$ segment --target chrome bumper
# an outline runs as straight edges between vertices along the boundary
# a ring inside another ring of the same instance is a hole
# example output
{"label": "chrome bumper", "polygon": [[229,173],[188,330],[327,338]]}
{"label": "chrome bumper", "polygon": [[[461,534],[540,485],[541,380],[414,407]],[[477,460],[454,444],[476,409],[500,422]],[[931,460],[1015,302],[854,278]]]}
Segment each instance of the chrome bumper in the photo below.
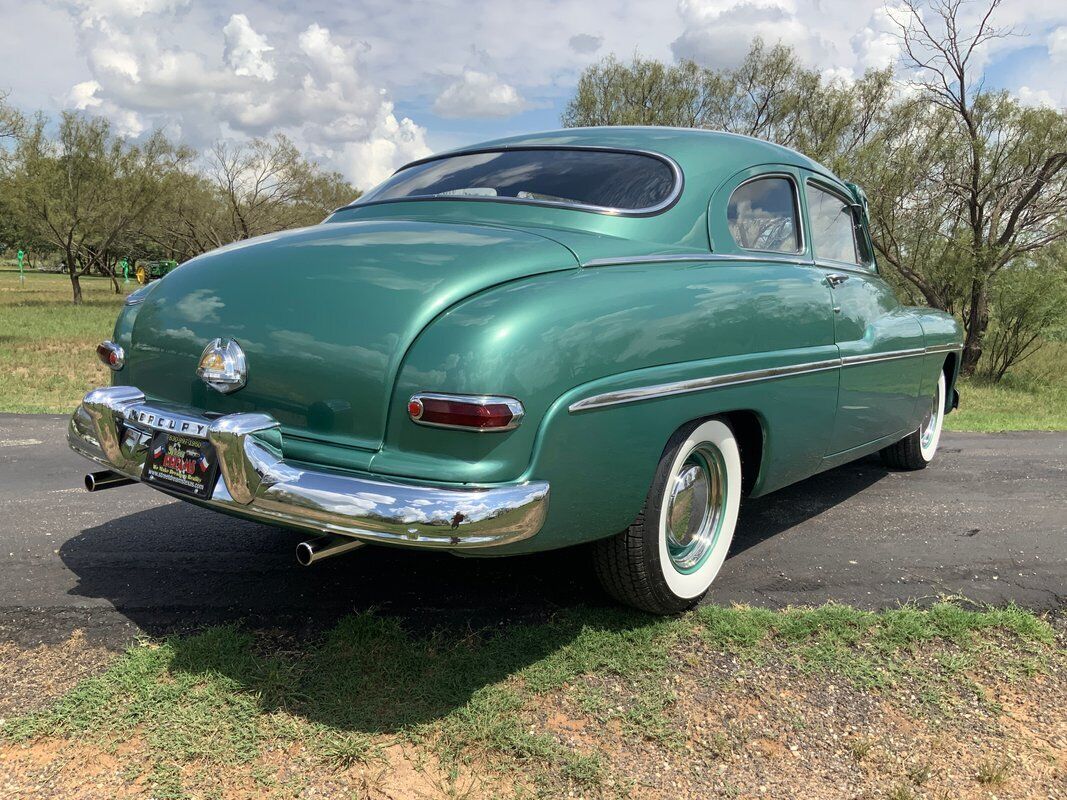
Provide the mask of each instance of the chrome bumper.
{"label": "chrome bumper", "polygon": [[140,481],[153,431],[160,430],[208,439],[215,447],[221,472],[210,498],[198,503],[268,523],[310,531],[337,534],[374,542],[447,549],[485,548],[528,539],[539,531],[546,516],[549,487],[544,481],[485,488],[451,488],[360,477],[338,471],[315,469],[282,459],[282,433],[278,422],[266,414],[242,413],[211,418],[184,408],[149,402],[138,388],[121,386],[91,390],[73,414],[68,429],[68,442],[74,451],[123,475]]}

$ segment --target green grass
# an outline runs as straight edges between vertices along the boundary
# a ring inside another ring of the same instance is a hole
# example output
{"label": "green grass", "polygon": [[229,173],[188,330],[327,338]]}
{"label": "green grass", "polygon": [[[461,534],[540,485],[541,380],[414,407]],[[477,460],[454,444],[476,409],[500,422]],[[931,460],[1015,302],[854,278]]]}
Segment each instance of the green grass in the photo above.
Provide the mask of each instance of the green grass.
{"label": "green grass", "polygon": [[96,359],[95,346],[110,335],[123,298],[114,294],[110,281],[103,278],[82,278],[84,301],[80,307],[73,306],[69,276],[27,272],[24,286],[20,284],[17,271],[0,271],[0,411],[60,413],[70,412],[87,390],[108,383],[107,370]]}
{"label": "green grass", "polygon": [[720,650],[744,666],[777,658],[784,668],[836,677],[890,696],[898,685],[915,692],[920,684],[962,686],[958,675],[928,653],[970,654],[986,676],[1017,676],[1020,661],[1041,665],[1056,649],[1053,631],[1042,619],[1016,607],[976,612],[943,603],[926,610],[911,608],[872,613],[838,605],[774,612],[760,609],[705,607],[677,619],[656,619],[623,610],[572,610],[545,624],[526,624],[485,632],[411,634],[396,621],[368,613],[348,617],[317,641],[300,648],[273,646],[236,626],[213,627],[197,635],[137,643],[103,674],[86,680],[46,709],[5,722],[0,738],[21,743],[41,737],[66,737],[114,748],[136,735],[148,754],[143,771],[157,795],[182,796],[183,764],[216,771],[242,764],[251,769],[264,750],[303,744],[327,771],[375,763],[389,743],[404,742],[453,770],[465,767],[517,775],[553,791],[600,784],[605,774],[598,752],[569,748],[536,724],[537,716],[552,697],[573,697],[601,729],[607,720],[618,720],[624,735],[678,748],[685,740],[671,713],[684,688],[677,680],[709,667]]}
{"label": "green grass", "polygon": [[959,387],[961,398],[960,408],[946,417],[945,426],[947,430],[994,432],[1012,430],[1067,430],[1067,344],[1051,341],[1033,356],[1020,364],[998,384],[977,378],[965,379]]}

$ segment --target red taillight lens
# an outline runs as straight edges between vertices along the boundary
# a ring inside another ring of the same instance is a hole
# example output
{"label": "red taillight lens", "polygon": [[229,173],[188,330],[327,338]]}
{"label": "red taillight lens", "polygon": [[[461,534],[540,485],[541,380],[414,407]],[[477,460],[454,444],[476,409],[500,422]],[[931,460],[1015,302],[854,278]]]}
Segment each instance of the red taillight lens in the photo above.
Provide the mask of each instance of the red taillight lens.
{"label": "red taillight lens", "polygon": [[460,428],[481,431],[505,431],[517,427],[524,413],[523,406],[518,400],[508,397],[429,394],[417,394],[408,401],[408,412],[411,419],[420,424],[441,427]]}
{"label": "red taillight lens", "polygon": [[97,346],[96,351],[100,361],[114,371],[120,370],[124,364],[124,352],[122,347],[110,341],[105,341]]}

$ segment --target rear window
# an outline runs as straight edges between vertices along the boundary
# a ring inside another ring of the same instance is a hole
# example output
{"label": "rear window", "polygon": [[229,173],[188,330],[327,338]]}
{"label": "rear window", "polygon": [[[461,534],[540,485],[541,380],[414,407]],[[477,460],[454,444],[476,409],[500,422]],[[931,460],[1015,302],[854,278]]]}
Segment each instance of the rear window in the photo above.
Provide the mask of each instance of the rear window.
{"label": "rear window", "polygon": [[655,156],[632,152],[576,149],[523,149],[462,154],[415,164],[402,170],[362,197],[357,204],[407,199],[459,199],[496,200],[568,206],[604,211],[647,213],[661,209],[674,199],[678,190],[676,172],[666,160]]}

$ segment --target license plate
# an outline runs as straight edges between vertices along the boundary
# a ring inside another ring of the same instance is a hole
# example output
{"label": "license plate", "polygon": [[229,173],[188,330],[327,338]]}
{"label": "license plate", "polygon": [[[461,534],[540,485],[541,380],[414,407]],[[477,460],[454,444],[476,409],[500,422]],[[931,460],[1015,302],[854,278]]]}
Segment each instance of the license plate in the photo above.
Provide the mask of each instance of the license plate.
{"label": "license plate", "polygon": [[217,460],[213,446],[206,440],[172,433],[156,432],[152,438],[141,478],[146,482],[156,484],[161,487],[203,499],[209,498],[215,483],[217,471]]}

